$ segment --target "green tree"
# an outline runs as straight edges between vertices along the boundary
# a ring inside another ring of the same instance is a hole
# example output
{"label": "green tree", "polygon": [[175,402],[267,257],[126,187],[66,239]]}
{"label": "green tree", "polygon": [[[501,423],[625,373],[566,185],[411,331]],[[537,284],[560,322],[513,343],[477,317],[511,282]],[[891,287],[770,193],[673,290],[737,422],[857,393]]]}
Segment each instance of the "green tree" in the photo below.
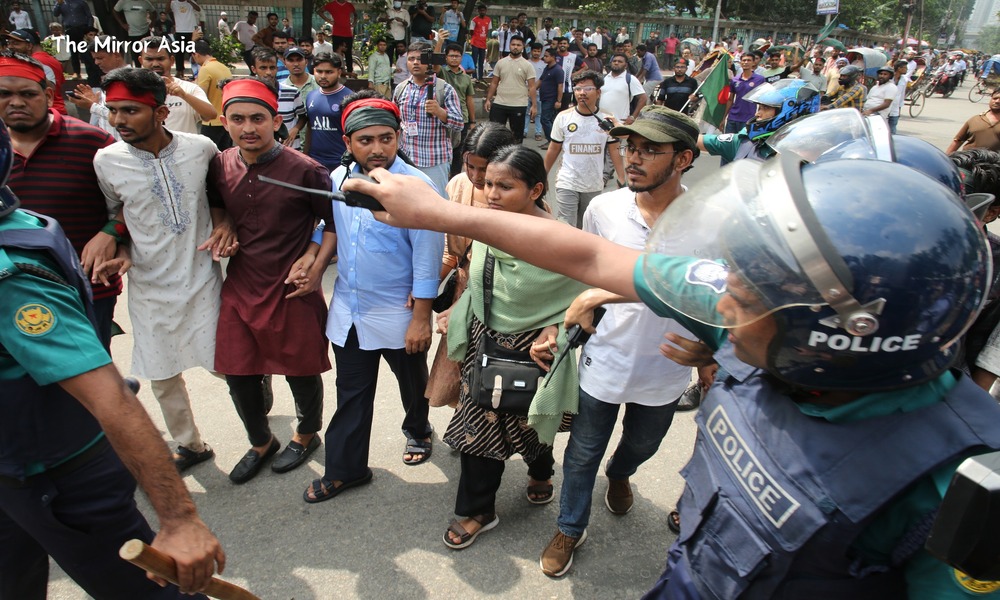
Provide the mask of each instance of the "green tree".
{"label": "green tree", "polygon": [[982,28],[977,41],[975,45],[977,49],[989,55],[1000,53],[1000,26],[996,25],[991,25]]}

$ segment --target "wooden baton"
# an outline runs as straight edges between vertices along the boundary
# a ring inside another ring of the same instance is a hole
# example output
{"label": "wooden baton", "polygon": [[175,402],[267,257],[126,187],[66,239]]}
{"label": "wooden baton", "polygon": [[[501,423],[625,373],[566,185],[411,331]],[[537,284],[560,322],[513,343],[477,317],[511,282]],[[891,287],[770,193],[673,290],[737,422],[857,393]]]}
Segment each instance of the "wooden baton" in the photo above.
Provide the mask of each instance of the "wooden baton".
{"label": "wooden baton", "polygon": [[[137,539],[132,539],[123,544],[119,551],[120,557],[136,566],[172,583],[177,584],[177,571],[176,564],[173,558],[157,550]],[[234,584],[212,577],[209,584],[202,593],[220,600],[261,600],[249,591]]]}

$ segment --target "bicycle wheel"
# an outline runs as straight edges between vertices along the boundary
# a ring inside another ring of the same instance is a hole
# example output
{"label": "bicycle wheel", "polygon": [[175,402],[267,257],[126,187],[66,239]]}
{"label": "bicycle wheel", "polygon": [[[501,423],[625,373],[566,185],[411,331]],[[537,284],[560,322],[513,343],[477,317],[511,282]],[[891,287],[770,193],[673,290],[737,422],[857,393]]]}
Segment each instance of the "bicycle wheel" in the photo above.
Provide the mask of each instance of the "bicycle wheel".
{"label": "bicycle wheel", "polygon": [[915,93],[911,94],[911,102],[909,105],[909,113],[910,117],[914,118],[920,115],[924,107],[926,97],[918,91]]}
{"label": "bicycle wheel", "polygon": [[934,93],[935,85],[934,81],[928,81],[924,86],[922,92],[925,97],[930,97]]}
{"label": "bicycle wheel", "polygon": [[969,91],[969,100],[974,103],[981,102],[988,96],[988,91],[982,83],[983,82],[979,82]]}
{"label": "bicycle wheel", "polygon": [[354,73],[356,77],[362,77],[365,73],[365,66],[361,59],[357,56],[353,56],[352,61],[354,68]]}

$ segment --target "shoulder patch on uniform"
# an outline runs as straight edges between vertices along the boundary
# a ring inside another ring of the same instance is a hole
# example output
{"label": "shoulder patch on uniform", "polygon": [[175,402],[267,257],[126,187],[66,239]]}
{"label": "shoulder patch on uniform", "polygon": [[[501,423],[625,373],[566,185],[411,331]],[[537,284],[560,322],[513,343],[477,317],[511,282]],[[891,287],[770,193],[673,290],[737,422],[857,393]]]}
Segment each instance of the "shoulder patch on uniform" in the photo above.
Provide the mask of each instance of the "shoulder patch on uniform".
{"label": "shoulder patch on uniform", "polygon": [[574,132],[578,129],[578,125],[575,123],[570,123],[567,127],[568,131],[570,132]]}
{"label": "shoulder patch on uniform", "polygon": [[977,580],[957,569],[953,569],[953,574],[957,584],[967,592],[977,595],[986,595],[1000,590],[1000,581],[983,581]]}
{"label": "shoulder patch on uniform", "polygon": [[22,306],[15,310],[14,319],[14,326],[24,335],[35,337],[44,335],[51,331],[56,321],[56,316],[50,308],[43,304],[37,303],[29,303]]}
{"label": "shoulder patch on uniform", "polygon": [[723,264],[710,260],[702,259],[694,262],[689,265],[685,274],[685,281],[694,285],[700,285],[709,287],[719,294],[726,292],[726,283],[728,274],[728,270]]}
{"label": "shoulder patch on uniform", "polygon": [[732,141],[735,135],[731,133],[721,134],[716,137],[717,141],[725,143],[728,143]]}

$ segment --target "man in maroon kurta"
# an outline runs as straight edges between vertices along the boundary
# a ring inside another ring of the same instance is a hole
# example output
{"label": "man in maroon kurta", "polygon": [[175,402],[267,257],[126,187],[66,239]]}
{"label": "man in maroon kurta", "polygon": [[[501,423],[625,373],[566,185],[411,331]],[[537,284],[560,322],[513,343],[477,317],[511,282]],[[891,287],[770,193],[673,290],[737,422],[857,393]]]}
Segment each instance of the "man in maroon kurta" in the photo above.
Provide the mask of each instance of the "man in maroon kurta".
{"label": "man in maroon kurta", "polygon": [[[209,193],[212,204],[223,205],[235,224],[240,252],[230,260],[222,293],[216,344],[215,369],[226,376],[235,405],[253,446],[230,473],[230,480],[241,484],[254,477],[266,461],[276,454],[281,445],[269,429],[262,381],[265,374],[284,374],[293,394],[299,423],[291,442],[271,466],[275,472],[286,472],[302,464],[320,443],[323,393],[321,374],[331,368],[324,337],[326,306],[320,283],[335,244],[333,231],[325,231],[320,255],[328,258],[314,261],[306,251],[317,220],[333,223],[329,199],[260,182],[260,175],[311,188],[330,189],[327,168],[304,155],[275,143],[273,134],[280,126],[276,90],[258,79],[231,81],[223,90],[223,121],[236,146],[214,157],[209,173]],[[310,284],[300,288],[286,282],[292,269],[308,271]]]}

